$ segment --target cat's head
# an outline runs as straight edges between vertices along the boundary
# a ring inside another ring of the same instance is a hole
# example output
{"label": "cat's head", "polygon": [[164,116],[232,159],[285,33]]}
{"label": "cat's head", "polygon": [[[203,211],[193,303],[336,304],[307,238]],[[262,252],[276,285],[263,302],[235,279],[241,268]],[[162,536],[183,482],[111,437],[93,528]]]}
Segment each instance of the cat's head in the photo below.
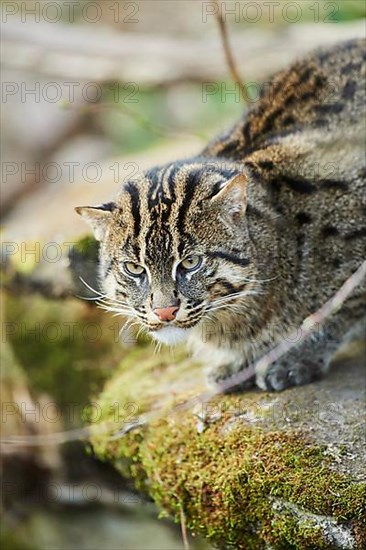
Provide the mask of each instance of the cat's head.
{"label": "cat's head", "polygon": [[222,312],[231,308],[255,291],[254,280],[256,273],[255,258],[246,223],[247,188],[250,177],[245,170],[229,164],[216,164],[199,158],[152,169],[124,183],[116,202],[96,207],[77,207],[77,211],[92,226],[95,236],[100,242],[100,272],[106,301],[114,310],[135,318],[158,340],[171,345],[188,336],[190,329],[205,319],[213,319]]}

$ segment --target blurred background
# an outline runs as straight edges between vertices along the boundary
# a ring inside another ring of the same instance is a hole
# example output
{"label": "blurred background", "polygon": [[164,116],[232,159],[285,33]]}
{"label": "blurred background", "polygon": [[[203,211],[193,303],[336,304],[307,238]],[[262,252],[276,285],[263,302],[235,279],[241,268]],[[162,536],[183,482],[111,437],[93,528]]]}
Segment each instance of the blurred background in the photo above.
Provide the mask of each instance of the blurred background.
{"label": "blurred background", "polygon": [[[6,549],[165,549],[184,548],[179,527],[158,518],[156,507],[107,465],[97,461],[85,442],[75,441],[59,444],[58,432],[77,429],[94,421],[99,413],[94,401],[109,376],[137,346],[145,347],[147,356],[151,351],[149,344],[128,333],[119,338],[120,322],[93,306],[93,292],[87,286],[96,287],[95,268],[98,249],[73,209],[76,205],[97,204],[112,199],[123,180],[152,165],[197,153],[211,137],[229,125],[257,100],[261,83],[272,73],[317,46],[365,35],[365,0],[274,2],[220,2],[196,0],[94,1],[1,1],[2,22],[1,177],[2,292],[1,326],[2,334],[2,538]],[[244,95],[231,79],[218,29],[218,10],[227,26],[233,55],[244,85]],[[192,539],[192,548],[209,548],[203,541]]]}

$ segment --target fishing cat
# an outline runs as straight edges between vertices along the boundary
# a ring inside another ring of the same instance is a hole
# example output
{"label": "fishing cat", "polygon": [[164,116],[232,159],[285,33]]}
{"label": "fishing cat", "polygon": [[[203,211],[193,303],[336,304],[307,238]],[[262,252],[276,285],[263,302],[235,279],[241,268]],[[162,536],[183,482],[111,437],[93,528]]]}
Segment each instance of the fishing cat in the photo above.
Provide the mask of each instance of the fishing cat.
{"label": "fishing cat", "polygon": [[[91,224],[100,243],[100,274],[107,303],[115,310],[133,317],[157,340],[171,345],[184,339],[209,368],[209,379],[217,383],[244,369],[255,359],[271,348],[334,294],[364,259],[366,246],[365,139],[365,40],[353,40],[313,54],[274,76],[258,101],[233,128],[210,143],[198,156],[155,167],[124,183],[116,200],[100,206],[75,209]],[[341,309],[326,321],[322,328],[272,365],[255,373],[257,385],[264,390],[282,390],[290,386],[308,383],[326,371],[331,354],[354,324],[361,323],[365,312],[365,287],[360,285]]]}

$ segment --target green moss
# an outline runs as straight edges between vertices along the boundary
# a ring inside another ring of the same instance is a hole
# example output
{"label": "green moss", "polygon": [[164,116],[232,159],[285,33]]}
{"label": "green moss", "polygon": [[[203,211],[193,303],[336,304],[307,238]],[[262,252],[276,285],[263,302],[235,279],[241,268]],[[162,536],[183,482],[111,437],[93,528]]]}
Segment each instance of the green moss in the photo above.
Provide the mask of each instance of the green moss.
{"label": "green moss", "polygon": [[[179,397],[163,399],[165,413],[144,428],[140,427],[123,438],[111,440],[96,434],[93,438],[94,450],[99,457],[111,460],[122,473],[133,478],[138,488],[149,493],[163,512],[179,520],[183,508],[188,527],[194,532],[201,534],[215,544],[241,549],[262,548],[267,544],[277,548],[330,548],[322,529],[305,519],[300,521],[290,510],[276,510],[275,502],[291,503],[307,513],[330,516],[341,524],[352,521],[356,532],[365,527],[366,490],[364,484],[353,482],[350,476],[335,471],[330,458],[303,433],[275,429],[270,431],[234,418],[236,405],[235,396],[226,396],[215,399],[211,406],[213,410],[220,410],[220,415],[202,431],[197,428],[197,416],[190,411],[173,412],[172,405]],[[200,377],[188,360],[178,357],[174,364],[167,354],[159,359],[146,358],[146,352],[140,350],[122,367],[119,375],[108,384],[100,399],[105,412],[113,399],[123,403],[134,395],[140,412],[152,407],[154,396],[161,403],[161,392],[179,378],[180,382],[188,377]],[[189,386],[183,394],[184,398],[193,394]],[[245,396],[249,408],[254,399]],[[259,394],[252,394],[257,402]]]}
{"label": "green moss", "polygon": [[[220,424],[208,429],[198,436],[194,422],[186,421],[184,429],[181,422],[177,425],[170,422],[152,427],[140,448],[140,458],[148,478],[152,481],[150,493],[159,504],[177,517],[180,506],[184,507],[191,529],[204,534],[214,541],[226,541],[239,547],[243,540],[243,533],[251,533],[253,526],[261,524],[257,532],[268,543],[296,543],[293,535],[289,538],[278,519],[268,525],[268,520],[274,515],[268,496],[283,498],[313,512],[337,517],[343,520],[360,517],[362,498],[364,503],[365,493],[354,489],[344,477],[329,471],[316,448],[304,447],[304,438],[299,435],[269,434],[240,429],[223,438],[220,433]],[[301,540],[301,534],[297,533],[297,541]],[[291,522],[285,521],[287,530]],[[249,547],[246,539],[244,547]]]}

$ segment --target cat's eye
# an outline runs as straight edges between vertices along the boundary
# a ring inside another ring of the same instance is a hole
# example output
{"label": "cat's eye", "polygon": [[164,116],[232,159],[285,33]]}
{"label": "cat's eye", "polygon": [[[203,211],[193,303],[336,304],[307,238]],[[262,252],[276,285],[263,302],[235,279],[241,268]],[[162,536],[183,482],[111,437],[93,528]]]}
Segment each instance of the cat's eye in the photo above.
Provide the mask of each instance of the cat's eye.
{"label": "cat's eye", "polygon": [[145,272],[145,268],[139,264],[132,262],[124,262],[124,268],[127,273],[128,274],[137,277],[141,276]]}
{"label": "cat's eye", "polygon": [[188,272],[198,270],[202,263],[202,259],[200,256],[196,255],[189,255],[191,256],[187,256],[184,260],[183,259],[179,265],[179,267]]}

